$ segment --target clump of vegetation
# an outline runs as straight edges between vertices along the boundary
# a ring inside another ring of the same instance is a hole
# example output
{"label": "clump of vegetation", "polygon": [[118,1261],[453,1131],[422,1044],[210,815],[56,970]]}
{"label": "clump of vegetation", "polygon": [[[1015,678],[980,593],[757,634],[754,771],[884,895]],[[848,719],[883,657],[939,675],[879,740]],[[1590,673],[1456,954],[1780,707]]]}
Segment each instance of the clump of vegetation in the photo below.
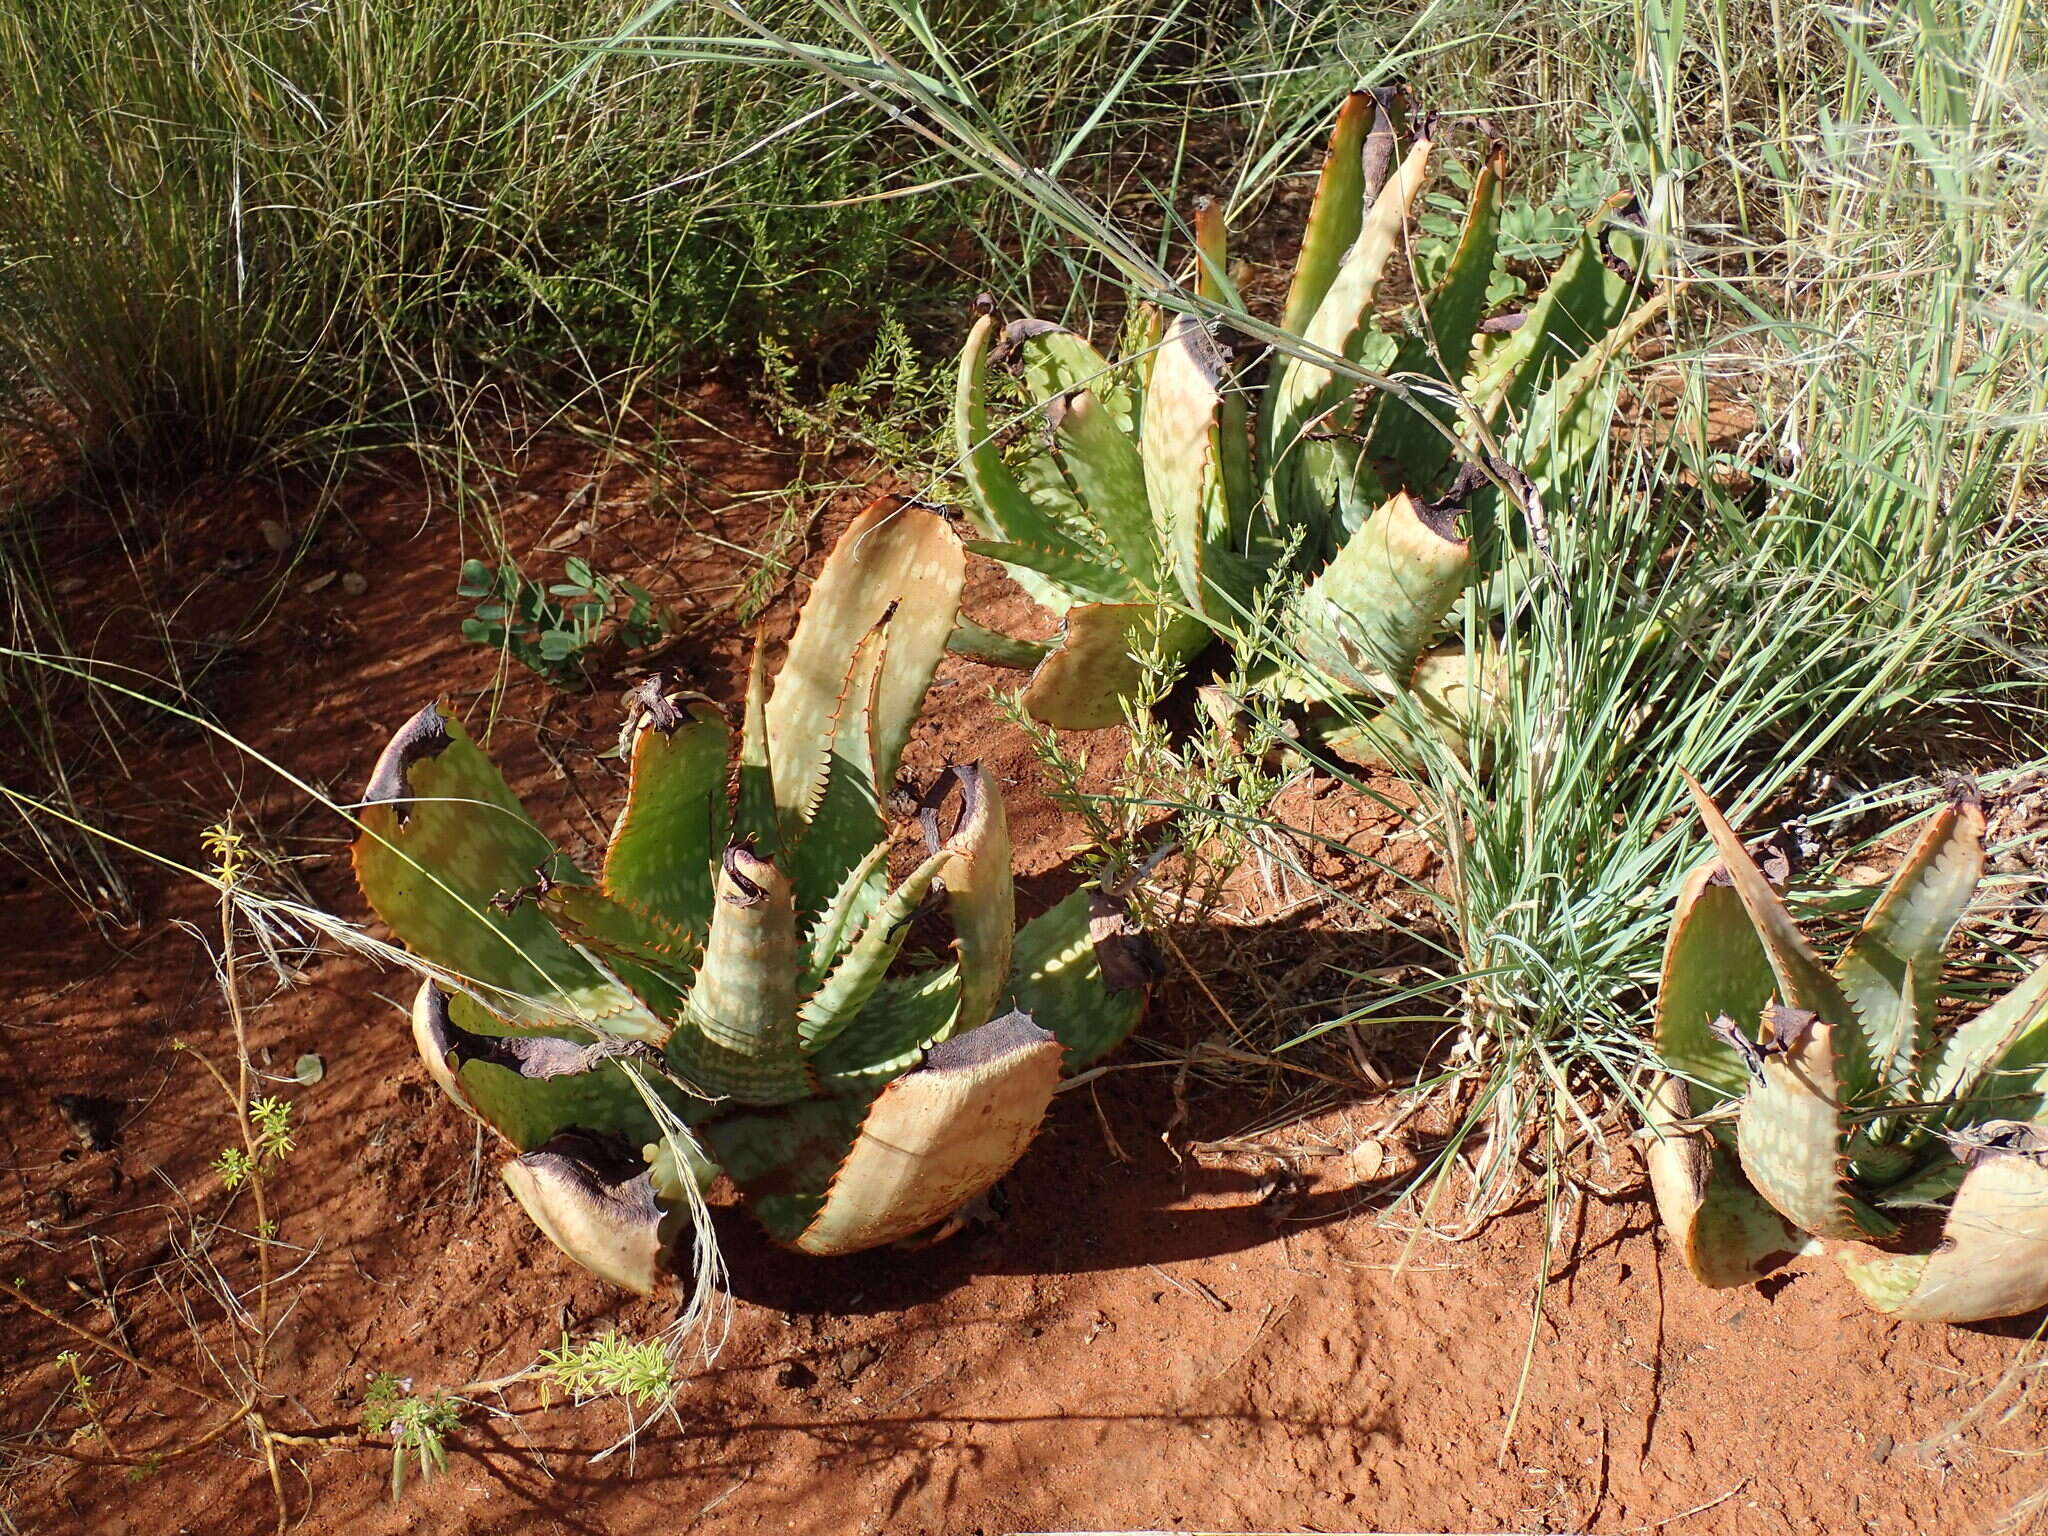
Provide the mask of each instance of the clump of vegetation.
{"label": "clump of vegetation", "polygon": [[[639,1292],[653,1288],[674,1242],[692,1243],[701,1288],[716,1250],[701,1217],[701,1187],[722,1166],[773,1237],[809,1253],[844,1253],[906,1237],[943,1221],[1005,1173],[1034,1137],[1060,1074],[1111,1049],[1136,1024],[1146,976],[1126,952],[1114,901],[1082,890],[1017,932],[1005,811],[996,783],[973,765],[951,768],[917,807],[927,853],[908,876],[892,883],[887,807],[903,749],[955,620],[965,558],[944,518],[898,498],[883,498],[850,525],[814,584],[772,692],[757,649],[739,747],[737,800],[727,801],[730,729],[715,706],[656,681],[634,692],[622,744],[632,778],[596,883],[561,858],[460,724],[432,705],[393,737],[366,792],[355,868],[369,902],[430,970],[414,1008],[414,1037],[435,1080],[513,1146],[505,1180],[546,1235],[591,1270]],[[943,908],[953,927],[951,964],[904,972],[895,969],[921,914]]]}
{"label": "clump of vegetation", "polygon": [[494,569],[476,558],[464,561],[458,582],[457,595],[477,602],[472,616],[462,622],[462,634],[471,642],[509,655],[551,684],[566,688],[589,688],[595,651],[617,651],[614,661],[661,644],[668,629],[649,590],[628,578],[601,576],[579,555],[564,561],[564,580],[544,585],[525,576],[509,561]]}
{"label": "clump of vegetation", "polygon": [[374,1375],[364,1392],[361,1426],[366,1433],[389,1436],[392,1444],[391,1496],[395,1500],[402,1497],[410,1464],[423,1484],[447,1469],[446,1437],[460,1423],[461,1405],[439,1394],[413,1395],[411,1382],[386,1371]]}
{"label": "clump of vegetation", "polygon": [[1061,640],[1037,666],[1022,699],[1033,716],[1058,727],[1094,728],[1118,722],[1139,675],[1133,633],[1183,658],[1245,622],[1263,585],[1291,574],[1302,584],[1277,615],[1289,645],[1264,685],[1295,698],[1412,696],[1416,708],[1345,728],[1332,743],[1361,760],[1383,761],[1416,722],[1461,745],[1476,703],[1489,692],[1485,657],[1456,644],[1429,651],[1454,604],[1469,592],[1475,552],[1457,524],[1469,515],[1485,525],[1497,553],[1522,541],[1495,525],[1499,506],[1516,509],[1540,546],[1547,507],[1578,503],[1615,399],[1611,364],[1664,305],[1644,296],[1624,251],[1640,255],[1640,241],[1623,226],[1578,231],[1563,264],[1524,312],[1498,318],[1506,147],[1493,143],[1473,183],[1462,234],[1434,284],[1397,324],[1381,298],[1415,236],[1414,214],[1436,146],[1433,118],[1411,134],[1399,92],[1353,93],[1338,116],[1279,326],[1259,328],[1269,362],[1257,395],[1219,347],[1216,329],[1243,314],[1229,275],[1222,209],[1211,203],[1196,213],[1197,293],[1212,312],[1141,319],[1126,359],[1114,365],[1064,327],[1024,318],[1003,331],[1003,347],[1021,359],[1028,406],[1013,453],[991,431],[986,393],[995,318],[978,321],[961,356],[956,443],[984,540],[970,547],[1004,563],[1035,597],[1065,615]]}
{"label": "clump of vegetation", "polygon": [[1985,816],[1974,787],[1964,783],[1930,821],[1831,968],[1811,948],[1770,881],[1710,799],[1691,786],[1719,855],[1685,881],[1672,919],[1657,1006],[1656,1047],[1671,1073],[1650,1097],[1649,1155],[1660,1211],[1690,1271],[1708,1285],[1744,1284],[1766,1273],[1809,1239],[1831,1251],[1874,1308],[1906,1319],[1965,1322],[2029,1312],[2048,1298],[2048,1018],[2048,964],[2038,968],[1961,1024],[1946,1025],[1954,1002],[1944,985],[1944,952],[1983,875]]}

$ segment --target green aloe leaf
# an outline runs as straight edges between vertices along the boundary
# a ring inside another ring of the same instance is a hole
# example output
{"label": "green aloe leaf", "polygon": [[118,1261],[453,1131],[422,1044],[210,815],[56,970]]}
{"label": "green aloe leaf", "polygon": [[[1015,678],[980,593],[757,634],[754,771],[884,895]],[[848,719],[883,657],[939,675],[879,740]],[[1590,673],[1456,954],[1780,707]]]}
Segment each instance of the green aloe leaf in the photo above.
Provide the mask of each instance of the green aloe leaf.
{"label": "green aloe leaf", "polygon": [[[1062,561],[1068,569],[1101,570],[1099,553],[1076,538],[1033,500],[1007,461],[990,428],[986,401],[988,355],[997,322],[984,314],[971,329],[959,359],[954,416],[958,461],[972,495],[973,516],[991,542],[1044,551],[1047,558]],[[1055,574],[1041,575],[1035,564],[1019,567],[1015,576],[1036,601],[1055,611],[1063,610],[1072,599]],[[1104,573],[1099,579],[1113,585],[1114,577]]]}
{"label": "green aloe leaf", "polygon": [[1015,344],[1026,387],[1033,400],[1043,405],[1084,390],[1097,397],[1106,419],[1127,441],[1135,439],[1138,417],[1130,386],[1134,371],[1127,365],[1113,365],[1082,336],[1060,325],[1029,319],[1015,322],[1006,331],[1006,342]]}
{"label": "green aloe leaf", "polygon": [[1115,932],[1116,914],[1102,915],[1099,897],[1085,889],[1072,894],[1018,931],[1013,952],[1013,971],[1006,1000],[1009,1007],[1026,1012],[1066,1047],[1065,1069],[1072,1073],[1092,1064],[1127,1039],[1142,1017],[1146,993],[1141,986],[1111,991],[1097,939],[1112,952],[1126,940]]}
{"label": "green aloe leaf", "polygon": [[1055,456],[1078,503],[1108,543],[1121,572],[1137,586],[1151,586],[1158,578],[1159,547],[1148,499],[1144,465],[1135,439],[1117,424],[1109,407],[1091,390],[1078,389],[1057,398],[1047,407]]}
{"label": "green aloe leaf", "polygon": [[[1484,727],[1496,711],[1501,660],[1497,652],[1489,650],[1476,659],[1455,643],[1426,652],[1408,679],[1404,694],[1362,721],[1328,720],[1311,725],[1311,741],[1358,767],[1414,772],[1424,769],[1428,760],[1421,743],[1431,739],[1463,763],[1467,761],[1475,727]],[[1327,697],[1325,688],[1281,681],[1282,693],[1297,692],[1304,698]]]}
{"label": "green aloe leaf", "polygon": [[816,1212],[794,1243],[800,1250],[820,1256],[853,1252],[907,1238],[946,1218],[1008,1173],[1035,1137],[1060,1075],[1061,1048],[1054,1038],[1021,1013],[961,1032],[932,1050],[918,1067],[891,1082],[873,1101],[853,1145]]}
{"label": "green aloe leaf", "polygon": [[1055,611],[1064,611],[1071,603],[1120,602],[1132,597],[1132,585],[1121,570],[1050,546],[978,540],[970,540],[964,545],[967,551],[1003,563],[1012,575],[1037,573],[1051,583],[1051,597],[1039,599]]}
{"label": "green aloe leaf", "polygon": [[1870,1082],[1869,1052],[1845,995],[1806,941],[1774,889],[1711,799],[1689,774],[1680,773],[1772,964],[1781,1003],[1814,1013],[1838,1031],[1829,1055],[1839,1061],[1845,1090],[1852,1099]]}
{"label": "green aloe leaf", "polygon": [[[989,1019],[1009,979],[1016,933],[1012,854],[1005,806],[997,780],[975,764],[953,767],[949,776],[961,799],[958,817],[941,844],[946,861],[942,874],[948,912],[952,921],[960,990],[957,1029],[975,1027]],[[926,811],[928,841],[937,841],[936,826],[943,803]]]}
{"label": "green aloe leaf", "polygon": [[[1506,163],[1506,148],[1496,141],[1474,183],[1468,211],[1458,245],[1440,281],[1422,306],[1420,330],[1403,342],[1389,370],[1395,376],[1412,376],[1450,387],[1461,386],[1471,362],[1496,265]],[[1437,483],[1451,459],[1459,419],[1453,402],[1431,399],[1405,400],[1382,394],[1375,403],[1362,455],[1367,463],[1388,466],[1383,473],[1396,488],[1422,493]]]}
{"label": "green aloe leaf", "polygon": [[1518,421],[1509,441],[1509,453],[1541,497],[1584,483],[1583,472],[1607,448],[1619,386],[1614,365],[1645,326],[1665,312],[1669,295],[1659,294],[1635,309],[1584,351],[1553,383],[1536,395]]}
{"label": "green aloe leaf", "polygon": [[800,971],[792,888],[786,874],[741,845],[727,849],[705,954],[680,1024],[668,1041],[668,1058],[681,1076],[706,1091],[745,1104],[780,1104],[805,1096],[812,1085],[800,1049],[796,989]]}
{"label": "green aloe leaf", "polygon": [[1222,357],[1201,321],[1190,315],[1175,315],[1168,323],[1165,339],[1154,355],[1147,383],[1140,441],[1148,503],[1171,571],[1184,601],[1198,614],[1217,614],[1222,600],[1212,588],[1211,550],[1228,539],[1228,518],[1215,518],[1219,478],[1218,417],[1221,404]]}
{"label": "green aloe leaf", "polygon": [[1894,1224],[1849,1192],[1842,1157],[1847,1138],[1832,1026],[1796,1009],[1769,1010],[1759,1074],[1745,1099],[1737,1122],[1737,1143],[1743,1171],[1759,1194],[1799,1229],[1825,1238],[1846,1239],[1886,1235]]}
{"label": "green aloe leaf", "polygon": [[1352,91],[1339,110],[1322,166],[1281,322],[1283,328],[1299,335],[1318,310],[1348,250],[1356,241],[1364,216],[1366,194],[1362,151],[1375,115],[1375,102],[1369,91]]}
{"label": "green aloe leaf", "polygon": [[837,1037],[821,1046],[812,1061],[824,1090],[838,1097],[871,1093],[886,1081],[915,1065],[925,1049],[943,1039],[959,1017],[960,984],[958,966],[950,965],[920,975],[886,979],[858,1015]]}
{"label": "green aloe leaf", "polygon": [[842,1032],[867,1004],[902,949],[912,921],[949,859],[943,850],[928,857],[886,897],[854,942],[846,948],[818,991],[803,1003],[799,1015],[799,1030],[806,1050],[815,1050]]}
{"label": "green aloe leaf", "polygon": [[381,919],[422,959],[489,993],[493,1007],[520,1025],[545,1027],[570,1022],[658,1042],[667,1029],[632,992],[560,936],[533,899],[546,880],[580,880],[524,810],[502,776],[449,711],[432,704],[399,731],[381,756],[365,794],[353,855],[359,885]]}
{"label": "green aloe leaf", "polygon": [[1018,639],[999,631],[989,629],[969,619],[961,617],[948,641],[948,650],[955,655],[964,656],[990,664],[1028,671],[1041,664],[1050,648],[1043,643]]}
{"label": "green aloe leaf", "polygon": [[[430,980],[423,982],[414,1000],[411,1021],[415,1046],[433,1078],[451,1098],[480,1117],[519,1151],[531,1151],[565,1130],[578,1127],[615,1134],[637,1145],[657,1139],[657,1128],[640,1095],[618,1061],[598,1061],[584,1070],[567,1070],[548,1075],[547,1068],[570,1066],[592,1041],[515,1031],[467,995],[446,993]],[[684,1098],[663,1082],[658,1090],[679,1114],[690,1112]]]}
{"label": "green aloe leaf", "polygon": [[1718,857],[1695,869],[1680,889],[1664,954],[1654,1025],[1657,1051],[1666,1064],[1692,1082],[1691,1101],[1701,1112],[1744,1093],[1750,1080],[1742,1060],[1711,1032],[1715,1020],[1726,1017],[1746,1027],[1760,1016],[1776,990],[1776,977],[1741,897]]}
{"label": "green aloe leaf", "polygon": [[1302,592],[1291,613],[1290,627],[1301,657],[1337,690],[1388,694],[1412,675],[1428,639],[1436,633],[1462,589],[1471,565],[1470,546],[1456,534],[1457,508],[1432,508],[1403,493],[1387,501],[1344,546],[1332,563]]}
{"label": "green aloe leaf", "polygon": [[1985,1129],[2014,1145],[1971,1150],[1972,1162],[1956,1193],[1938,1245],[1925,1252],[1897,1253],[1855,1244],[1836,1252],[1837,1259],[1874,1308],[1904,1320],[1961,1323],[2028,1313],[2048,1304],[2048,1151],[2048,1125],[1998,1121]]}
{"label": "green aloe leaf", "polygon": [[954,626],[964,575],[964,553],[943,517],[902,497],[883,497],[861,512],[835,545],[810,592],[766,710],[777,806],[784,812],[817,804],[830,759],[812,744],[829,741],[847,675],[847,662],[867,635],[887,620],[887,647],[875,685],[869,729],[875,783],[891,784],[912,725]]}
{"label": "green aloe leaf", "polygon": [[1626,316],[1636,292],[1635,283],[1607,268],[1594,232],[1583,232],[1542,293],[1526,313],[1522,323],[1489,354],[1476,371],[1470,393],[1490,423],[1520,423],[1539,392],[1598,345]]}
{"label": "green aloe leaf", "polygon": [[792,847],[793,878],[799,912],[823,911],[843,888],[849,871],[867,858],[875,844],[886,839],[887,827],[882,802],[885,791],[876,767],[871,721],[889,642],[887,622],[865,636],[852,654],[837,703],[822,740],[802,750],[823,753],[826,770],[814,803],[785,812],[785,846]]}
{"label": "green aloe leaf", "polygon": [[1169,664],[1177,664],[1200,651],[1210,638],[1206,626],[1148,603],[1086,604],[1067,610],[1058,642],[1034,673],[1022,696],[1023,706],[1034,719],[1063,729],[1094,730],[1123,724],[1123,700],[1137,693],[1145,678],[1135,653],[1154,646]]}
{"label": "green aloe leaf", "polygon": [[2002,1118],[2031,1119],[2037,1112],[2048,1085],[2043,1072],[2048,1066],[2048,965],[2042,965],[1959,1028],[1933,1051],[1925,1071],[1925,1100],[1948,1106],[1918,1128],[1927,1135],[1937,1127],[1967,1124],[1988,1114]]}
{"label": "green aloe leaf", "polygon": [[753,641],[743,719],[743,730],[737,770],[737,801],[731,825],[731,841],[749,845],[771,859],[782,852],[766,711],[768,695],[765,648],[761,632],[757,628]]}
{"label": "green aloe leaf", "polygon": [[627,799],[610,839],[600,884],[606,894],[679,930],[703,932],[711,910],[714,865],[730,834],[726,793],[731,735],[723,716],[708,701],[662,698],[628,722],[630,776]]}
{"label": "green aloe leaf", "polygon": [[1836,966],[1836,975],[1871,1044],[1878,1082],[1889,1090],[1915,1082],[1939,1012],[1941,971],[1948,939],[1965,912],[1984,870],[1984,812],[1974,798],[1943,807],[1915,843]]}
{"label": "green aloe leaf", "polygon": [[673,927],[646,910],[592,887],[557,885],[539,900],[542,910],[565,937],[596,959],[632,989],[656,1015],[666,1020],[675,1017],[702,950],[702,937]]}
{"label": "green aloe leaf", "polygon": [[[1368,335],[1384,342],[1385,356],[1370,359],[1383,364],[1392,362],[1393,342],[1373,331],[1370,315],[1391,260],[1407,236],[1411,208],[1426,178],[1432,145],[1428,137],[1418,137],[1407,158],[1379,195],[1303,336],[1310,345],[1355,362],[1365,361]],[[1334,486],[1316,484],[1305,435],[1325,422],[1353,391],[1350,382],[1321,365],[1301,359],[1288,359],[1269,388],[1274,393],[1267,453],[1276,513],[1285,527],[1306,526],[1315,542],[1322,543],[1335,494]]]}
{"label": "green aloe leaf", "polygon": [[776,1241],[792,1245],[813,1219],[852,1147],[871,1100],[866,1097],[808,1099],[771,1112],[737,1113],[712,1122],[702,1132],[706,1145],[738,1189],[755,1218]]}
{"label": "green aloe leaf", "polygon": [[807,954],[806,975],[807,990],[812,989],[834,965],[847,942],[861,932],[888,894],[888,858],[892,844],[884,837],[848,873],[837,892],[819,914],[805,940]]}

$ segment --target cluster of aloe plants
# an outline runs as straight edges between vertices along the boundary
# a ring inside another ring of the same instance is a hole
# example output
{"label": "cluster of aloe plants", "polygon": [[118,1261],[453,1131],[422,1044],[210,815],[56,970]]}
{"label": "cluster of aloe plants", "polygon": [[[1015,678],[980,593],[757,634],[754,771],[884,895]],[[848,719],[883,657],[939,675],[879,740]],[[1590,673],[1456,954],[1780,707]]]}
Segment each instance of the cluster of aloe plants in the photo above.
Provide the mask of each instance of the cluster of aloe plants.
{"label": "cluster of aloe plants", "polygon": [[1656,1045],[1670,1070],[1650,1098],[1648,1157],[1660,1212],[1692,1274],[1710,1286],[1747,1284],[1810,1244],[1832,1252],[1873,1308],[1902,1318],[1956,1322],[2024,1313],[2048,1302],[2048,965],[1948,1030],[1943,952],[1983,873],[1985,814],[1967,786],[1934,816],[1831,969],[1808,944],[1776,890],[1712,802],[1692,786],[1719,854],[1683,884],[1669,936],[1656,1019]]}
{"label": "cluster of aloe plants", "polygon": [[[951,768],[918,807],[926,852],[895,880],[887,808],[904,747],[956,618],[965,560],[957,537],[937,514],[893,497],[874,504],[849,527],[816,581],[771,693],[757,647],[734,771],[729,724],[708,701],[656,681],[636,691],[620,746],[631,767],[627,799],[594,879],[561,855],[446,708],[427,706],[386,747],[366,794],[354,864],[370,905],[432,972],[414,1003],[414,1037],[433,1077],[513,1148],[503,1176],[536,1223],[571,1256],[620,1285],[651,1290],[709,1179],[722,1168],[773,1237],[811,1254],[845,1253],[911,1236],[944,1220],[1008,1171],[1036,1133],[1061,1071],[1091,1062],[1130,1032],[1143,1002],[1127,956],[1100,951],[1121,942],[1109,897],[1083,890],[1017,932],[1004,805],[996,782],[970,764]],[[952,932],[949,962],[906,971],[904,945],[922,916],[942,910]]]}
{"label": "cluster of aloe plants", "polygon": [[[1438,145],[1430,120],[1410,132],[1396,91],[1355,92],[1339,112],[1273,346],[1235,365],[1204,318],[1142,310],[1121,360],[1112,364],[1083,338],[1047,321],[978,319],[959,358],[955,426],[982,554],[1002,562],[1034,598],[1065,617],[1060,640],[1036,662],[1022,702],[1039,721],[1073,729],[1115,724],[1149,653],[1177,665],[1242,621],[1269,582],[1298,579],[1280,619],[1294,657],[1269,682],[1291,700],[1410,695],[1435,711],[1430,727],[1463,740],[1463,711],[1484,692],[1485,661],[1443,641],[1446,617],[1469,584],[1475,558],[1471,527],[1508,495],[1540,530],[1543,505],[1565,503],[1606,438],[1615,357],[1660,309],[1615,247],[1630,237],[1613,229],[1586,229],[1522,315],[1488,316],[1488,294],[1498,275],[1506,150],[1493,141],[1474,181],[1462,233],[1435,287],[1396,315],[1382,312]],[[1223,213],[1212,203],[1195,214],[1201,297],[1210,313],[1243,314],[1229,277]],[[1008,448],[990,424],[989,365],[998,352],[1016,356],[1031,409]],[[1349,736],[1355,755],[1378,756],[1400,730],[1390,715]],[[960,643],[1015,657],[1015,650],[971,629]],[[1385,387],[1360,387],[1361,370]]]}

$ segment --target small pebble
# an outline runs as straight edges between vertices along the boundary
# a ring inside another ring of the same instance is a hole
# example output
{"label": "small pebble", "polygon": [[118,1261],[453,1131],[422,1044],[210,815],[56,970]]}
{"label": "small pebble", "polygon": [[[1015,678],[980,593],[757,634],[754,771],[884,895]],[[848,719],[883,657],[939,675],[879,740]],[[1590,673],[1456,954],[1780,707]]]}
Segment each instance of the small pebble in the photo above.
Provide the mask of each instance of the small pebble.
{"label": "small pebble", "polygon": [[351,597],[359,597],[367,593],[368,583],[365,577],[358,573],[352,571],[344,574],[341,578],[341,586],[344,593]]}
{"label": "small pebble", "polygon": [[259,524],[259,531],[266,546],[274,553],[282,554],[288,550],[292,541],[290,533],[282,522],[274,519],[264,519]]}

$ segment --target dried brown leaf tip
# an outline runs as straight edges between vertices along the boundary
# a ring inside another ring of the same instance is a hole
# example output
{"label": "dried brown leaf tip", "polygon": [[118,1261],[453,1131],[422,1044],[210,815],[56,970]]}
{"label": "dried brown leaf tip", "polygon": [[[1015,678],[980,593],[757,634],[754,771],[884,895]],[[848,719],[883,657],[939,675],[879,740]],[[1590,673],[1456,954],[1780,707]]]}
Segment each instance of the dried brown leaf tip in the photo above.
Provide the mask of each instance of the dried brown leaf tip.
{"label": "dried brown leaf tip", "polygon": [[1728,1015],[1720,1014],[1708,1026],[1709,1032],[1737,1054],[1751,1078],[1761,1078],[1763,1070],[1763,1052],[1754,1040]]}
{"label": "dried brown leaf tip", "polygon": [[1769,1032],[1762,1049],[1771,1054],[1785,1054],[1797,1049],[1818,1022],[1818,1014],[1812,1011],[1772,1004],[1765,1009],[1764,1020]]}
{"label": "dried brown leaf tip", "polygon": [[1995,1158],[2009,1156],[2023,1157],[2042,1167],[2048,1167],[2048,1129],[2026,1122],[2001,1120],[1988,1122],[1949,1134],[1947,1141],[1957,1160],[1969,1168]]}

